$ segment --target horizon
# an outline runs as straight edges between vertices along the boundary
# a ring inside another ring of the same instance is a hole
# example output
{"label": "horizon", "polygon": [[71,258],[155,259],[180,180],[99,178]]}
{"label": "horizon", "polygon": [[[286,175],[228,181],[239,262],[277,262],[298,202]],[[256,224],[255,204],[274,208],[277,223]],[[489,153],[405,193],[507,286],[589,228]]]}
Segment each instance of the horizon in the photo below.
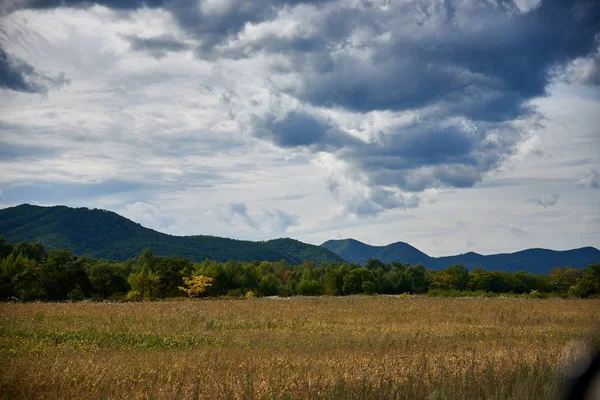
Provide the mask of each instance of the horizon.
{"label": "horizon", "polygon": [[[472,251],[461,253],[454,253],[443,255],[432,255],[422,250],[408,242],[400,240],[387,243],[383,245],[374,245],[349,237],[345,238],[331,239],[318,243],[302,242],[309,244],[322,247],[327,241],[354,241],[372,247],[384,247],[396,244],[405,244],[419,251],[432,258],[440,258],[458,256],[472,253],[484,256],[508,254],[512,254],[524,251],[531,250],[567,251],[578,250],[586,248],[591,248],[596,250],[600,250],[597,246],[585,246],[572,248],[558,249],[539,247],[518,249],[513,251],[493,253],[480,253]],[[194,235],[172,235],[146,226],[130,219],[120,214],[110,210],[99,208],[79,207],[75,207],[58,204],[45,206],[27,203],[23,203],[15,206],[0,208],[0,211],[9,208],[24,206],[32,206],[48,208],[59,207],[66,207],[72,209],[80,209],[106,211],[114,213],[135,223],[146,229],[150,229],[162,234],[178,237],[197,236],[215,236],[213,235],[204,235],[200,234]],[[268,239],[258,240],[239,239],[231,237],[220,236],[220,238],[243,241],[250,241],[254,242],[259,241],[271,241],[281,239],[286,239],[299,240],[294,238],[282,236]]]}
{"label": "horizon", "polygon": [[286,236],[312,245],[346,237],[380,246],[398,238],[431,256],[510,253],[530,248],[567,249],[600,246],[600,28],[600,5],[593,2],[533,0],[512,0],[500,3],[416,0],[391,4],[380,0],[267,1],[255,2],[203,0],[143,1],[70,0],[66,2],[19,0],[0,5],[0,203],[0,209],[24,203],[49,206],[59,204],[109,210],[159,232],[178,236],[205,235],[257,241]]}

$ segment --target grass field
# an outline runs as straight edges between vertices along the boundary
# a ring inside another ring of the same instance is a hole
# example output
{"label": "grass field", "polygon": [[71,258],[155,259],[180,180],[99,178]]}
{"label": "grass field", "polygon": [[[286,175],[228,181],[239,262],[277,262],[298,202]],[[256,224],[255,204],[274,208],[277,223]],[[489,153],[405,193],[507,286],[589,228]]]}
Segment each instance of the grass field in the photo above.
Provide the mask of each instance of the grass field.
{"label": "grass field", "polygon": [[585,342],[599,344],[596,328],[600,327],[600,300],[520,299],[487,298],[445,299],[419,297],[355,296],[310,298],[173,301],[142,303],[56,303],[0,304],[0,392],[3,398],[166,398],[283,399],[291,398],[470,399],[542,399],[555,397],[561,387],[568,362],[581,356]]}

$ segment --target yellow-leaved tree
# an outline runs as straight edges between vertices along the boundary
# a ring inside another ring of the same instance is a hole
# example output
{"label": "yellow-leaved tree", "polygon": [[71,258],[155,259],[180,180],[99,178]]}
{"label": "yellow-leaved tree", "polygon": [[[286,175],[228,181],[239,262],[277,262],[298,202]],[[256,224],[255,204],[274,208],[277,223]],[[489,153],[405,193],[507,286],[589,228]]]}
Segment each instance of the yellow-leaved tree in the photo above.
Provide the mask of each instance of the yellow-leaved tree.
{"label": "yellow-leaved tree", "polygon": [[183,291],[190,297],[197,297],[206,291],[206,288],[212,286],[213,278],[208,277],[203,275],[193,275],[188,278],[183,278],[184,286],[178,286],[179,290]]}

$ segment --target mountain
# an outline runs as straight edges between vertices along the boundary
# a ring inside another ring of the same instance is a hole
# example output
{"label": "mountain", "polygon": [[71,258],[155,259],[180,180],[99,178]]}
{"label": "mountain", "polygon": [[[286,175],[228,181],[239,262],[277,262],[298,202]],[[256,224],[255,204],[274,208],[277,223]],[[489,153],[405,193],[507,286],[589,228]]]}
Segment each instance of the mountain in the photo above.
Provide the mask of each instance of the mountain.
{"label": "mountain", "polygon": [[139,255],[143,249],[150,247],[156,255],[185,257],[198,262],[207,258],[222,261],[232,259],[241,261],[258,260],[277,261],[284,259],[291,264],[299,264],[304,261],[323,262],[340,262],[345,261],[363,264],[371,257],[388,263],[394,261],[413,264],[422,264],[431,269],[442,269],[452,265],[461,264],[470,269],[481,266],[489,271],[501,271],[514,272],[522,270],[529,272],[547,274],[555,266],[569,266],[577,268],[600,262],[600,250],[591,247],[562,251],[542,249],[530,249],[508,254],[481,255],[473,252],[445,257],[432,257],[403,242],[392,243],[386,246],[372,246],[353,239],[331,240],[317,246],[286,238],[258,242],[238,240],[211,236],[174,236],[152,230],[110,211],[84,208],[72,208],[64,206],[44,207],[25,204],[0,210],[0,236],[14,243],[25,241],[44,243],[47,249],[70,248],[78,255],[87,254],[93,257],[118,260],[123,260]]}
{"label": "mountain", "polygon": [[323,247],[307,244],[291,239],[278,239],[261,242],[246,241],[210,236],[175,236],[161,233],[143,226],[113,212],[98,209],[74,208],[64,206],[44,207],[25,204],[0,210],[0,236],[13,243],[27,241],[34,242],[41,241],[48,250],[67,248],[79,255],[87,254],[93,257],[117,260],[124,260],[138,255],[146,248],[150,247],[155,254],[163,256],[179,256],[188,258],[194,261],[201,261],[207,258],[225,262],[230,259],[242,261],[256,260],[277,261],[284,259],[291,264],[299,264],[305,261],[312,261],[316,263],[344,261],[341,257]]}
{"label": "mountain", "polygon": [[402,242],[395,243],[385,246],[372,246],[353,239],[344,239],[342,240],[330,240],[325,242],[321,246],[326,248],[337,254],[349,262],[363,264],[370,258],[377,259],[387,263],[394,261],[399,261],[404,263],[417,264],[421,263],[425,265],[429,263],[431,257],[406,243]]}
{"label": "mountain", "polygon": [[405,243],[401,242],[393,243],[386,246],[371,246],[353,239],[328,240],[320,246],[327,248],[350,262],[364,264],[369,258],[378,259],[387,263],[394,261],[413,264],[422,264],[431,269],[443,269],[456,264],[461,264],[471,270],[477,267],[482,267],[489,271],[501,271],[512,272],[523,271],[534,273],[548,274],[552,268],[559,266],[568,266],[576,268],[581,268],[600,262],[600,250],[593,247],[586,247],[564,251],[557,251],[545,249],[529,249],[513,253],[485,255],[472,252],[458,255],[442,257],[432,257]]}

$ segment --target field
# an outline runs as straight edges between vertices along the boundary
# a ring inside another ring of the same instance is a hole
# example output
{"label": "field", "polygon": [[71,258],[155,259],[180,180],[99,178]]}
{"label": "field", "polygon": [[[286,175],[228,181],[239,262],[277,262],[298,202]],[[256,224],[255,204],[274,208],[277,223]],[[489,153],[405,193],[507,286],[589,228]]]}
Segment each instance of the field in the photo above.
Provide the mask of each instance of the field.
{"label": "field", "polygon": [[3,398],[137,398],[310,399],[314,398],[449,399],[538,399],[557,397],[571,362],[582,356],[587,343],[599,343],[596,329],[600,326],[600,300],[521,299],[509,298],[434,299],[424,297],[352,296],[350,297],[228,299],[188,300],[141,303],[56,303],[0,304],[0,392]]}

